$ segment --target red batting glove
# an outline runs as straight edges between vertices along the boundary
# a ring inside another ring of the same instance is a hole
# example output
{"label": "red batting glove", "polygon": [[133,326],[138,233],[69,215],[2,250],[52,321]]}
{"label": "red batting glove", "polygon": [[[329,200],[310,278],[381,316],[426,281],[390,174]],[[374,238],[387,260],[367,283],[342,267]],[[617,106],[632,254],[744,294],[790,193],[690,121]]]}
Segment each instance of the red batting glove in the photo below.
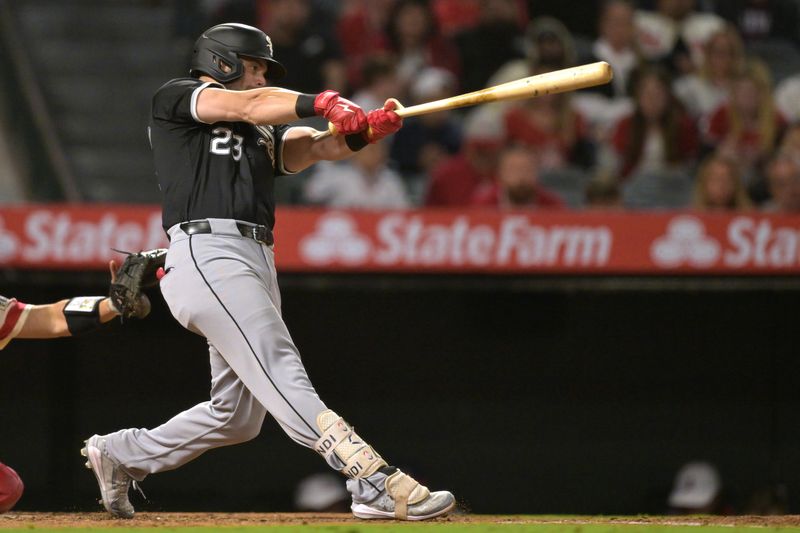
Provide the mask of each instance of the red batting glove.
{"label": "red batting glove", "polygon": [[334,126],[337,134],[346,135],[361,132],[367,129],[367,118],[362,108],[347,99],[340,97],[338,92],[330,90],[326,90],[315,97],[314,105],[314,109],[317,115],[323,116],[326,119]]}
{"label": "red batting glove", "polygon": [[385,103],[383,108],[370,111],[367,115],[367,120],[369,125],[368,134],[368,139],[370,143],[376,143],[385,137],[398,131],[403,126],[403,118],[393,111],[397,108],[397,101],[393,99],[389,99]]}

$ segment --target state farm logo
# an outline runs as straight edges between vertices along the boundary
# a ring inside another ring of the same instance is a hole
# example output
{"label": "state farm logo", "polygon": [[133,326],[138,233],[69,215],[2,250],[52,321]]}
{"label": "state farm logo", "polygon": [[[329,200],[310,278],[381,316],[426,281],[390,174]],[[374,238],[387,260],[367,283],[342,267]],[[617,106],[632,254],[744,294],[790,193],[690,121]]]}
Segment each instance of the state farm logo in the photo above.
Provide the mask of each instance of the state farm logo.
{"label": "state farm logo", "polygon": [[371,249],[371,243],[366,237],[358,232],[355,220],[346,214],[334,212],[323,216],[318,220],[315,232],[302,239],[299,245],[300,252],[307,261],[316,265],[324,265],[336,262],[352,265],[365,262]]}
{"label": "state farm logo", "polygon": [[714,264],[719,258],[721,251],[720,244],[713,238],[706,234],[706,229],[701,220],[691,216],[680,216],[671,220],[667,228],[667,234],[655,240],[651,248],[651,257],[657,265],[666,268],[673,268],[686,264],[698,268],[707,268]]}
{"label": "state farm logo", "polygon": [[374,222],[362,218],[361,232],[357,223],[358,218],[344,213],[328,213],[319,219],[313,232],[299,241],[298,250],[302,259],[312,265],[319,266],[337,263],[353,266],[357,265],[455,267],[465,266],[479,268],[495,265],[515,268],[544,267],[588,267],[605,265],[609,261],[613,239],[610,229],[604,226],[556,225],[545,226],[536,224],[527,216],[511,215],[488,222],[472,222],[468,216],[457,216],[451,220],[430,221],[423,215],[408,213],[391,213],[381,216]]}
{"label": "state farm logo", "polygon": [[15,235],[6,229],[2,218],[0,218],[0,263],[16,255],[19,248],[19,241]]}

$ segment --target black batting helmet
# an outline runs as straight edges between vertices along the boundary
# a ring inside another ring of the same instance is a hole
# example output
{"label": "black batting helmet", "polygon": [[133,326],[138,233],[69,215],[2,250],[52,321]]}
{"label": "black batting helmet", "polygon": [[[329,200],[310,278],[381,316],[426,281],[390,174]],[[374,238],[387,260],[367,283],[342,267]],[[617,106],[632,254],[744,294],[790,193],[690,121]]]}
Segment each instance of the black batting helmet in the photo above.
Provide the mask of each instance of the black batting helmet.
{"label": "black batting helmet", "polygon": [[[285,67],[273,59],[273,50],[271,41],[265,33],[257,28],[239,23],[225,23],[213,27],[207,30],[199,37],[194,46],[190,69],[190,75],[197,77],[201,74],[206,74],[223,83],[227,83],[235,80],[243,74],[244,68],[240,56],[266,60],[268,64],[267,79],[274,80],[283,77],[286,73]],[[224,61],[232,70],[226,73],[219,64],[220,60]]]}

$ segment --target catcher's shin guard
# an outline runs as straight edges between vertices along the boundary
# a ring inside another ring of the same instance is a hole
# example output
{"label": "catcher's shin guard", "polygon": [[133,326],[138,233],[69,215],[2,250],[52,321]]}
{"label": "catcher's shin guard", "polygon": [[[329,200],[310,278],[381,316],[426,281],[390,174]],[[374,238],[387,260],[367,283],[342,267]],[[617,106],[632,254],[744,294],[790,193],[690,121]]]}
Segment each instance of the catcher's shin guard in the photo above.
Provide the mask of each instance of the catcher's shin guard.
{"label": "catcher's shin guard", "polygon": [[323,434],[315,444],[315,448],[318,453],[327,459],[334,454],[345,465],[340,471],[350,478],[365,478],[375,473],[378,469],[388,465],[371,446],[364,442],[344,420],[331,410],[325,410],[317,416],[317,425]]}

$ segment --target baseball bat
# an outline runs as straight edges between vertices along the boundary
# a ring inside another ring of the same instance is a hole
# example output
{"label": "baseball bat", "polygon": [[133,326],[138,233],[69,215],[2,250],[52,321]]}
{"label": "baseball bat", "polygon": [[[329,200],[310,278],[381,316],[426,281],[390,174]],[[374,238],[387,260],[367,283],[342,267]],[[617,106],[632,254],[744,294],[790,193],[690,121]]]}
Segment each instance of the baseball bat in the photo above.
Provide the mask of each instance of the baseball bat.
{"label": "baseball bat", "polygon": [[[612,67],[606,62],[601,61],[584,65],[554,71],[523,78],[472,92],[412,106],[399,108],[395,112],[403,118],[485,103],[516,100],[566,92],[608,83],[613,77]],[[336,134],[335,127],[329,123],[329,133]]]}

